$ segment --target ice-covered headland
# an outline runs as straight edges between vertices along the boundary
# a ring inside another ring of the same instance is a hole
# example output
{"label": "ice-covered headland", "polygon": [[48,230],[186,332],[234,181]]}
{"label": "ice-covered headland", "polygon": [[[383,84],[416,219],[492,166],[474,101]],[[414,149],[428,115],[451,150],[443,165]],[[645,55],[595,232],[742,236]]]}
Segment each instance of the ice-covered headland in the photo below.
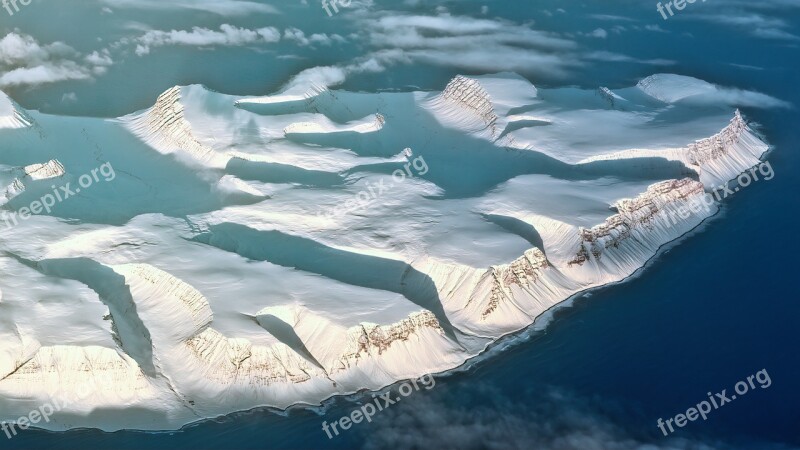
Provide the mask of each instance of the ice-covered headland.
{"label": "ice-covered headland", "polygon": [[[244,98],[211,92],[200,86],[174,87],[157,98],[151,108],[117,119],[59,117],[26,110],[0,94],[0,181],[6,186],[2,208],[12,212],[107,162],[115,168],[115,179],[97,184],[16,225],[0,222],[0,289],[0,421],[13,421],[46,403],[65,404],[43,426],[58,430],[81,427],[106,429],[175,429],[193,421],[260,406],[315,405],[330,397],[458,367],[503,335],[525,328],[549,309],[582,291],[625,279],[646,264],[666,244],[684,235],[718,210],[708,190],[758,164],[768,147],[735,108],[717,101],[711,84],[662,74],[622,90],[537,89],[520,76],[505,74],[456,78],[439,92],[355,93],[309,87],[307,94]],[[378,196],[369,206],[344,214],[323,214],[365,194]]]}

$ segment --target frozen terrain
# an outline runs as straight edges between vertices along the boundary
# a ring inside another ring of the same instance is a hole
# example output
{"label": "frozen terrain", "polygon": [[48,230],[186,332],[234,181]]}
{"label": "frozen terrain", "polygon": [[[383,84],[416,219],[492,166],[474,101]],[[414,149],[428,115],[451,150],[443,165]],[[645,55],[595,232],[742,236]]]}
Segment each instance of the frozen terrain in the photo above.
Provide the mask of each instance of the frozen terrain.
{"label": "frozen terrain", "polygon": [[[0,421],[11,421],[48,402],[77,399],[52,416],[47,428],[174,429],[200,419],[255,407],[318,403],[333,395],[380,388],[399,380],[456,368],[503,335],[525,328],[546,311],[582,291],[625,279],[646,264],[662,247],[696,227],[719,209],[709,192],[759,163],[768,148],[742,115],[714,94],[716,86],[692,78],[658,74],[624,90],[539,89],[513,73],[456,78],[439,92],[355,93],[308,86],[266,97],[243,98],[209,91],[201,86],[176,86],[153,100],[153,107],[114,120],[55,116],[25,110],[0,93],[0,180],[3,184],[0,248]],[[91,186],[24,220],[20,212],[67,182],[76,187],[83,176],[104,165],[108,169]]]}

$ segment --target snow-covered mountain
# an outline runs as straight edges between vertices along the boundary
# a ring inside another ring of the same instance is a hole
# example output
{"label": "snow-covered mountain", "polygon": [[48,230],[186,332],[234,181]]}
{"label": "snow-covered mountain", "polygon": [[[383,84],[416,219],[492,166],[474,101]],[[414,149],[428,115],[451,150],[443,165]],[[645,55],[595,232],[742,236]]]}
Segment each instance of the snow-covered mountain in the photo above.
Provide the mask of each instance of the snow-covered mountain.
{"label": "snow-covered mountain", "polygon": [[[49,213],[1,223],[0,374],[0,420],[11,421],[48,402],[74,398],[45,425],[56,430],[80,427],[160,429],[263,405],[284,408],[297,403],[316,404],[333,395],[380,388],[399,380],[457,368],[503,335],[525,328],[550,309],[585,290],[624,280],[643,267],[663,246],[685,235],[719,210],[711,191],[759,163],[768,148],[741,114],[713,96],[699,104],[689,99],[710,92],[702,82],[658,76],[621,90],[538,89],[514,73],[474,77],[458,76],[440,92],[353,93],[309,86],[305,94],[244,98],[216,93],[199,86],[175,86],[157,97],[153,107],[115,120],[53,116],[25,110],[5,96],[0,97],[0,158],[6,215],[15,214],[68,184],[85,188],[53,204]],[[321,213],[362,203],[362,207],[338,215]]]}

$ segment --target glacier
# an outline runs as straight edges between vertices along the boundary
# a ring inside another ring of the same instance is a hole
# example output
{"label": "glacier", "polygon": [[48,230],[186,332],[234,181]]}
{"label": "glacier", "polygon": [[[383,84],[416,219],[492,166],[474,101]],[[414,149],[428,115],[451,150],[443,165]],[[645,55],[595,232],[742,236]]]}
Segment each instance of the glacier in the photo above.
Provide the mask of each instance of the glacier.
{"label": "glacier", "polygon": [[[78,428],[163,430],[233,412],[265,406],[317,405],[331,396],[380,389],[397,381],[455,369],[480,354],[501,337],[526,328],[555,307],[587,290],[622,281],[643,268],[664,246],[686,235],[720,210],[712,191],[760,163],[771,147],[742,113],[713,95],[702,102],[690,101],[716,89],[701,80],[659,73],[625,89],[538,88],[514,73],[457,77],[438,92],[346,92],[310,85],[263,97],[244,97],[213,92],[199,85],[173,87],[154,99],[151,108],[114,119],[58,116],[27,110],[0,93],[0,165],[5,192],[0,202],[5,214],[31,203],[51,187],[73,182],[103,162],[113,164],[117,177],[56,204],[49,215],[34,215],[21,224],[0,223],[0,264],[6,276],[0,279],[0,421],[11,422],[46,403],[72,398],[42,426],[55,430]],[[381,185],[376,203],[348,214],[321,215],[317,212],[343,203]],[[422,176],[400,177],[415,156],[423,156],[430,169]]]}

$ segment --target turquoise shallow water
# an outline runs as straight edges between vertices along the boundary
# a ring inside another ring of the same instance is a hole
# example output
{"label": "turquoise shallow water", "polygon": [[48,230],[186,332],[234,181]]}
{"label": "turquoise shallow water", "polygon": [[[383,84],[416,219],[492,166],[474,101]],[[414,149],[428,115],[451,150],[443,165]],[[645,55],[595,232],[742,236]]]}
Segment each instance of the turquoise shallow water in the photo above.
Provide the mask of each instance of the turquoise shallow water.
{"label": "turquoise shallow water", "polygon": [[[0,439],[0,448],[446,448],[633,448],[644,443],[681,448],[800,448],[800,405],[797,319],[800,315],[793,284],[798,246],[792,230],[797,221],[798,110],[745,110],[746,115],[759,123],[775,150],[768,156],[777,176],[771,181],[757,183],[727,200],[722,215],[652,262],[640,277],[587,295],[559,313],[544,331],[525,332],[505,340],[467,369],[438,377],[434,389],[414,393],[400,403],[330,441],[322,430],[321,421],[334,421],[358,406],[359,397],[334,399],[321,411],[294,409],[286,413],[261,410],[235,414],[166,433],[75,431],[60,433],[29,430],[11,440]],[[642,26],[655,23],[670,33],[635,31],[582,44],[597,50],[622,53],[641,60],[659,58],[677,61],[667,70],[722,84],[757,90],[799,105],[800,57],[796,44],[760,39],[689,19],[690,10],[664,24],[649,4],[590,2],[577,14],[545,15],[567,2],[494,2],[489,2],[492,14],[518,22],[533,20],[544,29],[561,31],[590,29],[599,25],[590,15],[624,15]],[[258,95],[274,90],[300,69],[335,62],[360,51],[355,47],[333,51],[306,50],[305,59],[279,59],[281,48],[263,54],[247,49],[188,50],[167,48],[150,57],[122,63],[94,83],[59,83],[39,89],[13,89],[9,92],[26,107],[56,113],[112,117],[148,106],[156,94],[175,84],[202,83],[221,92]],[[76,49],[100,36],[109,39],[118,31],[88,2],[60,10],[62,20],[48,20],[35,3],[12,23],[1,23],[5,32],[15,26],[49,40],[69,34]],[[756,390],[665,439],[655,421],[675,415],[706,398],[706,392],[717,392],[762,369],[768,370],[773,386]],[[452,76],[464,70],[422,64],[353,77],[343,87],[354,91],[440,89]],[[622,86],[664,68],[645,64],[587,62],[562,80],[525,74],[537,85]],[[345,34],[352,21],[286,16],[269,20],[311,24],[321,30]],[[452,13],[476,13],[482,2],[444,2]],[[200,12],[180,16],[185,25],[212,25],[216,19]],[[154,19],[139,12],[126,19],[176,27],[168,13]],[[75,92],[79,101],[69,105],[58,103],[64,92]],[[239,26],[257,26],[263,18],[237,18]],[[782,17],[800,33],[800,16]],[[417,11],[430,12],[433,2],[420,2]],[[715,14],[706,4],[702,14]],[[69,22],[87,24],[76,30]]]}

